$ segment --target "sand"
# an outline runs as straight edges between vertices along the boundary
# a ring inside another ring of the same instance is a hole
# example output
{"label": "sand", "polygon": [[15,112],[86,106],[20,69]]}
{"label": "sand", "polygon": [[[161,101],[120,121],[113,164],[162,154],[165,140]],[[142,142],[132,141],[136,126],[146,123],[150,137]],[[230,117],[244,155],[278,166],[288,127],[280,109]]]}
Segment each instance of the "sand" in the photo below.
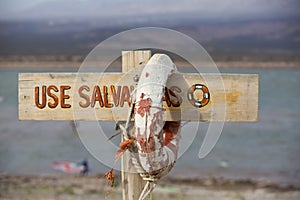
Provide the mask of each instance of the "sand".
{"label": "sand", "polygon": [[[154,190],[153,199],[176,200],[194,200],[198,199],[205,200],[221,199],[226,200],[250,200],[254,199],[275,200],[289,199],[290,200],[296,200],[300,199],[300,189],[290,186],[277,186],[270,183],[253,183],[249,181],[240,181],[218,180],[211,179],[201,180],[177,180],[165,178],[159,183],[158,187]],[[97,178],[93,176],[84,177],[72,176],[57,177],[51,176],[42,176],[16,175],[0,174],[0,199],[7,200],[35,199],[56,200],[65,199],[63,200],[73,199],[71,200],[88,199],[94,200],[104,199],[105,193],[110,189],[103,178]],[[117,184],[112,193],[110,194],[109,199],[113,200],[122,199],[121,190],[121,185]]]}

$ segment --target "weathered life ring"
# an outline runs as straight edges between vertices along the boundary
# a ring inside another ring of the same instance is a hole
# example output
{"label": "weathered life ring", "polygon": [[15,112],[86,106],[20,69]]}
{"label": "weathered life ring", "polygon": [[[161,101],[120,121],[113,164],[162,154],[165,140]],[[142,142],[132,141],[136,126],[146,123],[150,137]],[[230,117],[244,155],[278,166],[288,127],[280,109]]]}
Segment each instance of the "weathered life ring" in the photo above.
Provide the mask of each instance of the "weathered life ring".
{"label": "weathered life ring", "polygon": [[179,141],[180,121],[174,122],[165,122],[163,119],[163,112],[162,101],[167,81],[170,75],[177,71],[176,67],[168,56],[164,54],[154,54],[144,68],[141,74],[136,91],[136,101],[134,109],[135,130],[134,133],[136,141],[136,145],[138,150],[138,162],[144,173],[140,173],[143,179],[148,181],[155,182],[170,171],[176,161]]}
{"label": "weathered life ring", "polygon": [[[190,103],[194,106],[200,108],[208,104],[210,99],[210,94],[208,89],[205,85],[199,84],[194,84],[194,85],[190,87],[187,93],[187,97]],[[195,100],[194,93],[197,90],[202,90],[203,94],[203,96],[202,100],[196,99]]]}

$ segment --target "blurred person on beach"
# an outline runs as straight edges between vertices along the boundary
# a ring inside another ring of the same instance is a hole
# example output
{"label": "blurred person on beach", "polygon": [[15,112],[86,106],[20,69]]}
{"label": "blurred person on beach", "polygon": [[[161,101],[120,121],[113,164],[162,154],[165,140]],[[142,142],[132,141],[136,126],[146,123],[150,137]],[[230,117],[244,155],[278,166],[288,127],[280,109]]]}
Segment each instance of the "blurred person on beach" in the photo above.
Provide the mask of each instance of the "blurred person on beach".
{"label": "blurred person on beach", "polygon": [[85,159],[80,163],[83,167],[83,168],[80,172],[80,176],[87,176],[89,171],[89,166],[88,161],[89,160]]}

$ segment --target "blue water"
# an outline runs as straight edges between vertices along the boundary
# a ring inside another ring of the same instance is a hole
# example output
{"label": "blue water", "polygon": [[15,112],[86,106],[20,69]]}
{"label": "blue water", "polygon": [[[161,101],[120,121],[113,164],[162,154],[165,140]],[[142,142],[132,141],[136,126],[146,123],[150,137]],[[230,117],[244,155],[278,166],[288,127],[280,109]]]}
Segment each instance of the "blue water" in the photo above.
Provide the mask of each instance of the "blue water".
{"label": "blue water", "polygon": [[[300,95],[300,70],[226,70],[222,73],[259,73],[259,121],[252,123],[226,123],[219,141],[211,153],[205,158],[200,160],[197,155],[204,136],[204,131],[208,124],[203,124],[191,146],[177,162],[170,176],[201,177],[228,177],[235,178],[268,179],[276,180],[280,182],[285,181],[299,182],[300,178],[300,107],[299,103]],[[0,172],[6,173],[29,174],[58,174],[50,166],[50,162],[64,160],[78,162],[85,158],[91,162],[94,173],[104,172],[108,169],[92,157],[82,145],[76,133],[72,128],[72,123],[68,121],[18,121],[17,106],[17,75],[19,71],[13,70],[8,71],[0,70],[0,95],[3,99],[0,103]]]}

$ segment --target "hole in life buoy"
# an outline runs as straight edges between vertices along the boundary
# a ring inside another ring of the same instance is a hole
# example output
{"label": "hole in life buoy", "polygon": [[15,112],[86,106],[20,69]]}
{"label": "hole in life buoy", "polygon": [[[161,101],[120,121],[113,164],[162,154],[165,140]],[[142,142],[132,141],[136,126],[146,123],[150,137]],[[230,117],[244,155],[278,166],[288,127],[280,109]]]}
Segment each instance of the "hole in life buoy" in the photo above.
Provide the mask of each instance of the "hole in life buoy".
{"label": "hole in life buoy", "polygon": [[201,90],[195,90],[194,92],[194,96],[195,100],[200,101],[203,99],[203,91]]}
{"label": "hole in life buoy", "polygon": [[194,106],[200,108],[208,104],[209,103],[210,95],[208,88],[204,85],[200,84],[195,84],[189,88],[187,95],[187,97],[190,103]]}

